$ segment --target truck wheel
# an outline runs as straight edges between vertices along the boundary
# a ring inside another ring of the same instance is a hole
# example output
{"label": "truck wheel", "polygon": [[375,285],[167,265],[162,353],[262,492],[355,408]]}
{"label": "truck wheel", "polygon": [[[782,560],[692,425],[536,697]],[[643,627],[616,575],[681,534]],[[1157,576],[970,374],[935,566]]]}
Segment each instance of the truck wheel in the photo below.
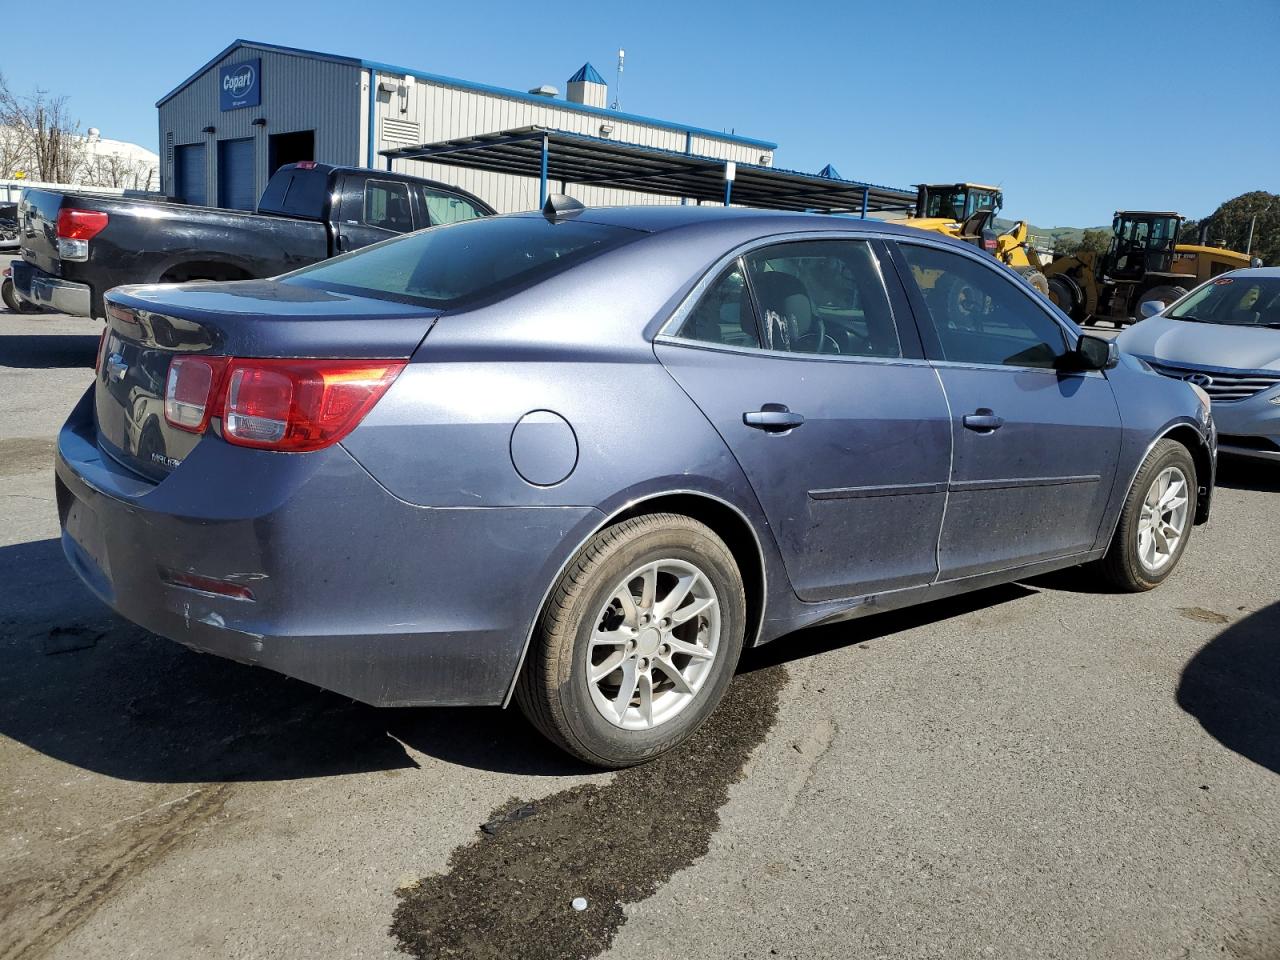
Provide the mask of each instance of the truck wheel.
{"label": "truck wheel", "polygon": [[1049,287],[1047,279],[1043,272],[1034,266],[1014,268],[1032,287],[1045,296],[1049,296]]}
{"label": "truck wheel", "polygon": [[39,308],[22,300],[17,297],[12,279],[6,278],[0,286],[0,298],[11,312],[22,314],[28,314],[36,312]]}
{"label": "truck wheel", "polygon": [[717,706],[733,676],[744,639],[746,607],[742,577],[728,548],[708,527],[686,516],[654,513],[624,521],[597,533],[573,560],[553,590],[542,613],[514,697],[529,720],[556,745],[590,764],[617,769],[646,761],[668,751],[689,737]]}
{"label": "truck wheel", "polygon": [[1047,283],[1049,299],[1065,313],[1078,323],[1083,323],[1087,318],[1083,316],[1083,298],[1077,286],[1069,279],[1060,275],[1055,275],[1048,278]]}
{"label": "truck wheel", "polygon": [[[1178,300],[1187,295],[1188,291],[1180,285],[1158,285],[1142,292],[1136,299],[1133,305],[1135,315],[1139,305],[1143,302],[1153,300],[1163,302],[1166,308]],[[1143,317],[1135,316],[1134,320],[1141,320]]]}
{"label": "truck wheel", "polygon": [[1110,583],[1126,592],[1143,592],[1158,586],[1173,572],[1185,550],[1193,526],[1198,488],[1195,463],[1186,447],[1172,439],[1159,440],[1140,468],[1127,497],[1108,551],[1100,563],[1101,573]]}

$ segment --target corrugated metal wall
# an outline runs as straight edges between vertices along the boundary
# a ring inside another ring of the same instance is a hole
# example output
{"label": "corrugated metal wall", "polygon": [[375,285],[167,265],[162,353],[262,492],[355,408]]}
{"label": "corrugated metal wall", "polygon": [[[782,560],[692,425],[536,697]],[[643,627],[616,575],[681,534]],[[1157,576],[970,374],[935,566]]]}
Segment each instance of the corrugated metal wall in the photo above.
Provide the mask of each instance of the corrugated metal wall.
{"label": "corrugated metal wall", "polygon": [[[248,137],[255,138],[255,198],[261,195],[268,179],[268,138],[272,134],[314,129],[316,159],[333,163],[362,164],[361,135],[360,69],[356,66],[242,46],[233,51],[159,108],[159,141],[167,147],[161,159],[161,190],[171,194],[174,185],[173,156],[167,145],[206,143],[206,196],[212,200],[217,196],[216,141]],[[218,67],[246,61],[261,57],[262,105],[221,112],[219,108]],[[251,121],[259,116],[268,119],[265,127],[253,126]],[[216,127],[216,134],[202,133],[205,126]]]}
{"label": "corrugated metal wall", "polygon": [[[174,188],[174,148],[189,144],[206,144],[206,195],[213,203],[218,194],[217,141],[248,137],[255,140],[255,197],[260,196],[268,179],[269,135],[304,130],[315,130],[315,159],[326,163],[366,165],[370,71],[348,64],[243,45],[232,51],[159,108],[159,141],[166,146],[161,161],[162,190],[171,193]],[[773,156],[767,149],[699,133],[572,109],[563,99],[540,102],[380,72],[376,79],[393,81],[398,89],[376,94],[375,166],[383,167],[382,149],[537,125],[599,137],[601,124],[611,124],[613,140],[749,163]],[[536,208],[540,186],[536,179],[413,161],[399,161],[396,169],[457,185],[480,196],[502,213]],[[219,110],[218,67],[261,58],[262,105],[223,112]],[[621,190],[569,184],[566,192],[588,204],[679,203],[679,199]],[[252,126],[252,119],[266,118],[266,127]],[[202,133],[205,126],[216,127],[216,134]]]}
{"label": "corrugated metal wall", "polygon": [[[377,79],[397,82],[398,91],[378,94],[375,115],[377,119],[376,150],[441,141],[457,137],[537,125],[599,137],[601,124],[612,124],[611,139],[680,152],[686,152],[749,163],[760,163],[762,156],[772,158],[771,150],[669,128],[577,111],[549,98],[545,104],[420,80],[406,81],[401,75],[379,74]],[[457,185],[485,199],[502,213],[537,208],[540,186],[536,179],[415,161],[397,161],[395,169]],[[567,193],[589,205],[680,203],[679,199],[616,189],[568,184]],[[368,102],[368,73],[362,79],[363,99]],[[558,191],[561,185],[553,180],[551,190]],[[375,163],[381,167],[385,160],[378,156]]]}

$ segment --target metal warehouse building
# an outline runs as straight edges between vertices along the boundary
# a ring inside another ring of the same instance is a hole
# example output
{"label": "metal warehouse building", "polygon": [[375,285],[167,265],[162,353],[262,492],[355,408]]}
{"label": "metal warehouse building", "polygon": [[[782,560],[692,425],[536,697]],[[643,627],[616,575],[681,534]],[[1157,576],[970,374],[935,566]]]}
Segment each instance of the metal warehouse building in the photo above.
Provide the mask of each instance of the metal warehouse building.
{"label": "metal warehouse building", "polygon": [[[607,85],[588,63],[568,80],[566,100],[549,88],[520,92],[369,61],[241,40],[235,41],[158,102],[162,190],[191,202],[252,210],[272,172],[282,164],[304,160],[373,167],[385,166],[383,151],[532,126],[739,163],[770,166],[775,143],[607,109]],[[501,212],[527,210],[539,205],[538,178],[407,159],[396,161],[396,169],[455,184],[483,198]],[[587,204],[678,203],[680,199],[611,187],[573,185],[572,194]]]}

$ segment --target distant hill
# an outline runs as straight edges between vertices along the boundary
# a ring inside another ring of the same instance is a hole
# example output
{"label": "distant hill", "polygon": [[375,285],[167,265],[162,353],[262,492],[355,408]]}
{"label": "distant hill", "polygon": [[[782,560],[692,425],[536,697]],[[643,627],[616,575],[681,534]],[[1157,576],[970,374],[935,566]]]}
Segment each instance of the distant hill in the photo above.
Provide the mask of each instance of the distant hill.
{"label": "distant hill", "polygon": [[[1074,247],[1079,245],[1086,230],[1101,230],[1109,234],[1111,230],[1110,224],[1104,226],[1094,227],[1042,227],[1034,225],[1027,226],[1030,234],[1045,241],[1044,245],[1053,248],[1064,246]],[[1011,228],[1016,221],[1003,218],[996,218],[994,222],[995,228],[1003,232]]]}

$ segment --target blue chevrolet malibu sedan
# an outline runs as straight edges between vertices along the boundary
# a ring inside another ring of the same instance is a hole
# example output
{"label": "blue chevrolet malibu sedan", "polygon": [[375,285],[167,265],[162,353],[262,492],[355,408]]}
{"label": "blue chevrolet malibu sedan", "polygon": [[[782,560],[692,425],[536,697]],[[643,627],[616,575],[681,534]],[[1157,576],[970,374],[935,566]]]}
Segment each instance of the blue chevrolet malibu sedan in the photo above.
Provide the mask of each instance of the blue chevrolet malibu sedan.
{"label": "blue chevrolet malibu sedan", "polygon": [[376,705],[507,704],[512,698],[555,743],[595,765],[622,766],[652,758],[688,737],[724,695],[742,650],[804,627],[901,607],[1073,565],[1093,563],[1100,576],[1126,590],[1148,590],[1168,578],[1210,506],[1217,442],[1206,396],[1082,332],[1013,274],[973,247],[902,228],[839,217],[674,207],[555,210],[492,218],[415,233],[269,281],[123,288],[113,292],[95,380],[59,435],[56,482],[65,553],[81,579],[126,618],[196,649],[267,667]]}

